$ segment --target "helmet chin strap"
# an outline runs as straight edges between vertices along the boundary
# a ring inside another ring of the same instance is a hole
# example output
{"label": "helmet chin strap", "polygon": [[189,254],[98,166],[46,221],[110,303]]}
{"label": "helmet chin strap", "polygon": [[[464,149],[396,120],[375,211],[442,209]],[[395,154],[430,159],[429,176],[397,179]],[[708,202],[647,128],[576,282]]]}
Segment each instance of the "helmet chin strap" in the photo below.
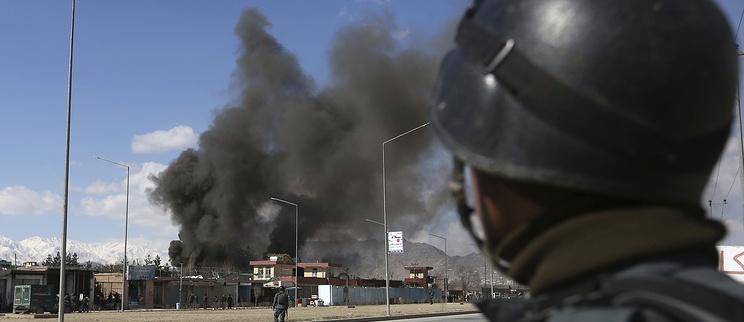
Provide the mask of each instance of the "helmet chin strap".
{"label": "helmet chin strap", "polygon": [[489,258],[501,272],[506,272],[510,266],[509,262],[495,255],[494,249],[493,245],[497,245],[498,241],[489,242],[485,233],[485,228],[480,220],[475,214],[475,210],[468,204],[465,189],[465,165],[463,161],[455,157],[452,162],[454,166],[451,180],[448,185],[456,204],[457,211],[460,218],[461,223],[472,237],[481,253]]}

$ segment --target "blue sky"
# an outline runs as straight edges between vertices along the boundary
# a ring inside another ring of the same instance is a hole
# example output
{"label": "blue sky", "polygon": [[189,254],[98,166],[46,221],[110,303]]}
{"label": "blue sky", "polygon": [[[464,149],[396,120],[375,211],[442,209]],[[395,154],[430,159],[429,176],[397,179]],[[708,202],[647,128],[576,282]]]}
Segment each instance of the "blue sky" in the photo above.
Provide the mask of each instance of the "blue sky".
{"label": "blue sky", "polygon": [[[241,12],[248,7],[258,7],[273,24],[271,31],[287,49],[295,53],[305,71],[321,86],[328,78],[326,55],[335,31],[369,11],[389,10],[395,17],[404,42],[413,41],[438,32],[448,23],[458,18],[468,3],[464,1],[386,1],[382,0],[324,1],[107,1],[77,0],[72,137],[69,237],[84,241],[98,241],[121,238],[123,234],[123,181],[126,171],[94,158],[99,156],[133,165],[132,192],[130,203],[130,238],[169,240],[177,236],[166,215],[147,204],[143,192],[147,175],[160,170],[210,124],[214,111],[224,106],[231,98],[230,82],[238,43],[232,32]],[[69,1],[22,1],[0,0],[0,39],[6,44],[0,52],[0,148],[0,234],[16,240],[36,235],[48,237],[61,235],[61,214],[58,205],[63,194],[67,59],[69,32]],[[152,146],[163,139],[151,136],[142,138],[146,145],[133,149],[134,136],[175,129],[169,133],[185,142],[172,148]]]}
{"label": "blue sky", "polygon": [[[458,0],[238,1],[119,1],[78,0],[75,50],[70,214],[69,237],[83,241],[102,241],[121,238],[123,229],[123,181],[126,171],[94,158],[99,156],[133,165],[130,237],[157,240],[174,239],[176,231],[165,214],[147,203],[141,190],[148,186],[146,175],[159,171],[185,147],[193,145],[195,137],[209,126],[215,110],[224,106],[231,98],[230,80],[238,42],[232,32],[242,10],[249,7],[258,7],[273,24],[272,32],[287,49],[295,53],[304,70],[322,86],[328,79],[326,56],[334,31],[368,11],[388,10],[395,15],[402,42],[413,42],[438,32],[461,15],[469,1]],[[60,199],[63,193],[67,60],[69,29],[69,1],[0,0],[0,152],[0,235],[16,239],[37,236],[51,237],[61,235]],[[739,0],[718,0],[734,27],[744,4]],[[738,149],[721,171],[721,185],[729,186],[738,160]],[[738,212],[729,218],[740,220],[741,209],[738,205]],[[164,146],[165,141],[178,143]]]}

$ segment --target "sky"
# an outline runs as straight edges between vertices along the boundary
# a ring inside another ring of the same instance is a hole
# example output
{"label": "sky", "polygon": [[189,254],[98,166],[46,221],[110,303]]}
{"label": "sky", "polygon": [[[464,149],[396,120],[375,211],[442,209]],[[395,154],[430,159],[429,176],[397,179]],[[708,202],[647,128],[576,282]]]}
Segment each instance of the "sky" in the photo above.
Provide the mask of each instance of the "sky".
{"label": "sky", "polygon": [[[129,237],[161,244],[177,237],[177,230],[166,212],[148,202],[145,190],[154,186],[148,177],[161,171],[184,149],[195,146],[199,134],[208,128],[216,111],[226,106],[234,94],[231,81],[238,41],[232,32],[242,10],[258,7],[272,23],[271,32],[287,49],[295,54],[305,72],[321,86],[328,81],[327,51],[336,30],[356,20],[367,12],[386,10],[392,13],[398,26],[395,37],[404,43],[414,43],[438,33],[461,16],[470,1],[438,0],[200,1],[149,1],[77,0],[75,41],[68,237],[79,241],[98,242],[122,239],[124,227],[126,170],[95,158],[100,157],[129,164],[131,168]],[[0,0],[0,184],[0,235],[18,240],[33,236],[61,237],[61,213],[64,190],[65,130],[70,1]],[[713,213],[725,220],[733,232],[732,242],[744,244],[741,186],[736,173],[739,162],[738,141],[731,141],[703,199],[714,201]],[[735,29],[744,3],[739,0],[717,0]],[[446,234],[456,235],[462,232],[453,211],[448,221],[437,223],[434,228]],[[473,250],[469,240],[454,241],[448,246],[461,254]],[[438,245],[438,241],[416,236],[419,240]],[[728,205],[719,205],[725,197]]]}

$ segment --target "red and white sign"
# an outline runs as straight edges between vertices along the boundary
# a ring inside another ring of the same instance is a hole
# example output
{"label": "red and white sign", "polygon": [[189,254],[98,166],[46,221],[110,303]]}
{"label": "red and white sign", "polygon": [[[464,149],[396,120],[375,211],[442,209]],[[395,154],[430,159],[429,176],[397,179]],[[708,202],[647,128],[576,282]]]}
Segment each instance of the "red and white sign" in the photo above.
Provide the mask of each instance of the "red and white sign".
{"label": "red and white sign", "polygon": [[716,246],[719,254],[719,270],[736,280],[744,283],[744,246]]}
{"label": "red and white sign", "polygon": [[399,231],[395,232],[388,232],[388,249],[389,253],[402,253],[404,252],[403,245],[403,233]]}

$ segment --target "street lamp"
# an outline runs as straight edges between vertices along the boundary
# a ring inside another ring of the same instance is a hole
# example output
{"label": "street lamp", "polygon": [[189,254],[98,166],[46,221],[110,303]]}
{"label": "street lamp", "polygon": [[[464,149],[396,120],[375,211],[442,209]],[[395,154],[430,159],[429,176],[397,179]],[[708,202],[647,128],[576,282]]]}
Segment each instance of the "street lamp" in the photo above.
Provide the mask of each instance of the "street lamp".
{"label": "street lamp", "polygon": [[95,157],[98,159],[127,169],[127,173],[126,196],[125,219],[124,246],[124,254],[123,277],[122,289],[121,304],[121,312],[124,312],[126,290],[127,270],[127,252],[128,230],[129,191],[130,181],[130,166],[125,164],[113,161],[99,157]]}
{"label": "street lamp", "polygon": [[64,185],[64,195],[61,248],[61,256],[59,280],[58,311],[58,322],[64,322],[64,298],[66,278],[65,269],[66,264],[67,230],[69,191],[69,175],[70,153],[71,122],[72,108],[73,64],[74,33],[75,23],[75,0],[71,0],[71,23],[69,49],[69,54],[67,88],[67,105],[66,128],[65,166]]}
{"label": "street lamp", "polygon": [[447,239],[444,237],[434,234],[429,233],[429,235],[436,238],[442,239],[444,242],[444,256],[445,262],[444,260],[445,268],[445,281],[444,285],[445,297],[445,301],[449,300],[448,299],[448,268],[447,263],[448,265],[447,248]]}
{"label": "street lamp", "polygon": [[421,125],[396,136],[392,138],[382,142],[382,179],[383,201],[383,224],[385,236],[384,238],[385,248],[384,247],[385,255],[385,279],[386,285],[385,289],[386,297],[386,310],[387,316],[391,316],[390,309],[389,286],[389,266],[388,257],[389,253],[388,246],[388,231],[387,224],[386,201],[385,168],[385,144],[389,143],[399,138],[429,125],[429,121]]}
{"label": "street lamp", "polygon": [[179,301],[178,305],[179,307],[177,309],[181,310],[183,306],[182,296],[183,276],[183,262],[180,262],[179,285]]}
{"label": "street lamp", "polygon": [[295,207],[295,217],[296,221],[295,238],[296,242],[295,257],[295,295],[294,300],[296,304],[298,297],[298,279],[299,275],[298,262],[298,232],[299,228],[298,219],[298,204],[284,200],[279,198],[271,197],[270,199],[274,201],[284,203]]}

